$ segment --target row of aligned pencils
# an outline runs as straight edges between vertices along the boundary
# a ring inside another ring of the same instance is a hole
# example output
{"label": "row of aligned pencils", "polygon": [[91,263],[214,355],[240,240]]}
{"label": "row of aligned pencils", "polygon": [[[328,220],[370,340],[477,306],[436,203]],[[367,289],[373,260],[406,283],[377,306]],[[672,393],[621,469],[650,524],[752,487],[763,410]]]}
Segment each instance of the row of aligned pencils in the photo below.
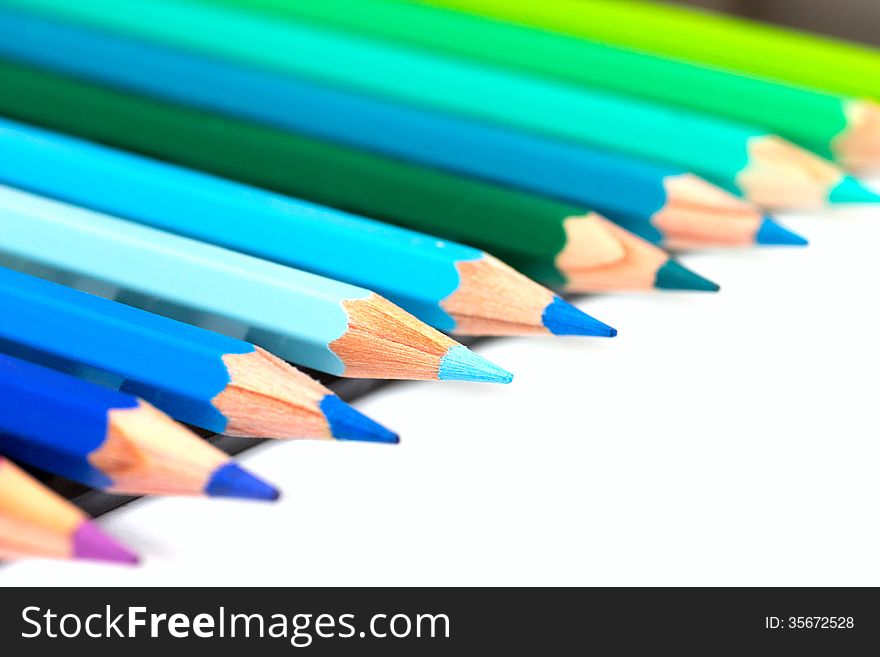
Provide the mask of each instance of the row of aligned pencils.
{"label": "row of aligned pencils", "polygon": [[719,286],[679,264],[665,249],[807,243],[781,225],[768,212],[880,201],[857,177],[880,164],[880,52],[652,3],[605,0],[295,0],[0,0],[0,557],[45,556],[132,562],[137,559],[66,501],[27,475],[16,463],[114,493],[277,499],[278,491],[185,427],[249,437],[333,439],[396,443],[398,438],[289,363],[344,377],[509,382],[513,376],[448,335],[616,335],[616,330],[564,301],[558,294],[660,289],[716,291]]}

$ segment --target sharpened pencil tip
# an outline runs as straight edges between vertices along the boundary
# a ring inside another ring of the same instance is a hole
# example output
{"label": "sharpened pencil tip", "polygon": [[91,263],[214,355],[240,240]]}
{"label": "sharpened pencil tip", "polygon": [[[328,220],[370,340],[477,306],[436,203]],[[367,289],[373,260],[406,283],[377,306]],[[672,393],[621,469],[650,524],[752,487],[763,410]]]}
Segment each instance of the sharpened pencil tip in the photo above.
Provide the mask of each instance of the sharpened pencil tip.
{"label": "sharpened pencil tip", "polygon": [[559,297],[554,297],[554,299],[545,309],[542,316],[543,325],[553,334],[563,336],[567,335],[613,337],[617,335],[617,330],[596,319]]}
{"label": "sharpened pencil tip", "polygon": [[836,203],[847,203],[851,204],[868,203],[866,204],[880,203],[880,193],[874,191],[865,186],[862,182],[851,176],[845,176],[837,186],[833,188],[829,195],[829,202],[833,204]]}
{"label": "sharpened pencil tip", "polygon": [[205,488],[205,493],[209,496],[271,501],[277,500],[279,496],[278,490],[240,467],[234,462],[230,461],[215,470],[208,484]]}
{"label": "sharpened pencil tip", "polygon": [[808,240],[801,236],[785,228],[769,217],[765,217],[762,222],[760,227],[756,234],[755,239],[756,243],[764,245],[777,245],[804,246],[808,245]]}
{"label": "sharpened pencil tip", "polygon": [[395,444],[399,443],[399,436],[393,432],[364,415],[335,395],[330,394],[325,396],[321,403],[320,408],[328,423],[333,437],[337,439]]}
{"label": "sharpened pencil tip", "polygon": [[105,533],[93,521],[84,521],[73,534],[73,556],[77,559],[86,559],[131,564],[137,564],[139,560],[137,556]]}
{"label": "sharpened pencil tip", "polygon": [[512,374],[494,364],[462,345],[456,345],[449,349],[440,364],[438,378],[442,380],[451,380],[498,383],[506,384],[511,382],[513,378]]}
{"label": "sharpened pencil tip", "polygon": [[713,282],[688,269],[679,263],[671,259],[658,269],[655,281],[655,287],[659,289],[717,292],[721,287]]}

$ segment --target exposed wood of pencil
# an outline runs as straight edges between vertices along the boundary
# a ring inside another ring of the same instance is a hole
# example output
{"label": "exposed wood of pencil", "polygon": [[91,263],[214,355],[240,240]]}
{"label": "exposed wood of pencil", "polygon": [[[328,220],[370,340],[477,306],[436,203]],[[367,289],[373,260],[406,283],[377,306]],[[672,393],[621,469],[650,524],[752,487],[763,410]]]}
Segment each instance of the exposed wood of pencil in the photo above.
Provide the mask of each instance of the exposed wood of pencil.
{"label": "exposed wood of pencil", "polygon": [[570,292],[585,292],[653,289],[657,272],[669,259],[668,255],[661,249],[637,237],[596,213],[592,213],[582,216],[565,218],[564,224],[567,240],[566,247],[556,256],[556,265],[568,279],[566,290]]}
{"label": "exposed wood of pencil", "polygon": [[213,404],[229,419],[225,433],[230,435],[277,438],[313,438],[332,439],[332,432],[319,405],[325,396],[333,393],[315,380],[262,349],[258,348],[254,352],[243,354],[226,354],[223,359],[229,373],[230,381],[225,390],[213,399]]}
{"label": "exposed wood of pencil", "polygon": [[554,299],[553,293],[494,257],[487,254],[480,259],[456,263],[460,278],[459,288],[440,304],[456,321],[455,333],[461,335],[522,335],[551,333],[543,324],[542,317],[545,309]]}
{"label": "exposed wood of pencil", "polygon": [[55,558],[70,558],[74,556],[73,535],[86,518],[82,511],[48,489],[25,473],[7,459],[0,459],[0,559],[40,556]]}
{"label": "exposed wood of pencil", "polygon": [[352,377],[388,379],[416,379],[433,380],[438,378],[440,363],[450,348],[455,347],[458,343],[423,323],[380,296],[375,294],[363,299],[342,302],[349,316],[349,324],[347,333],[330,344],[330,348],[345,364],[345,376]]}
{"label": "exposed wood of pencil", "polygon": [[860,173],[871,173],[880,171],[880,104],[868,101],[852,101],[846,107],[849,128],[836,138],[832,144],[832,148],[836,156],[848,169]]}
{"label": "exposed wood of pencil", "polygon": [[737,183],[750,199],[762,207],[774,209],[819,209],[827,206],[830,191],[840,183],[845,174],[841,169],[827,161],[778,137],[766,136],[749,141],[749,164],[737,177]]}
{"label": "exposed wood of pencil", "polygon": [[665,234],[664,245],[674,248],[714,246],[753,245],[764,216],[757,207],[691,174],[667,177],[663,182],[668,197],[666,205],[652,217],[652,223]]}
{"label": "exposed wood of pencil", "polygon": [[103,472],[114,482],[109,491],[119,493],[173,495],[202,495],[215,470],[229,461],[227,455],[145,402],[141,401],[137,407],[111,410],[108,415],[108,432],[105,442],[89,456],[90,463]]}

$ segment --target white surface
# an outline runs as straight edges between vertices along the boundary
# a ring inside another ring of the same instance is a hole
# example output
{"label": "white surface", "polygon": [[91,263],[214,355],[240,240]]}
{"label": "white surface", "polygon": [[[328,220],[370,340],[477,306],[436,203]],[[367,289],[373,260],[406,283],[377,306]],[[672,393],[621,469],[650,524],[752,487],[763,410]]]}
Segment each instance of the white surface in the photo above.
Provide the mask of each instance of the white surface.
{"label": "white surface", "polygon": [[701,253],[683,258],[687,264],[722,283],[721,294],[602,295],[585,300],[582,307],[621,330],[617,340],[506,339],[481,346],[481,353],[516,372],[517,380],[508,387],[424,383],[399,385],[363,400],[358,407],[402,433],[400,447],[353,444],[282,443],[257,449],[243,457],[248,466],[283,487],[285,498],[275,506],[208,500],[160,500],[138,503],[106,517],[101,524],[145,556],[140,568],[28,561],[0,568],[0,585],[69,584],[136,585],[540,585],[880,585],[877,509],[880,455],[877,426],[878,312],[880,210],[788,219],[788,224],[811,238],[810,248]]}

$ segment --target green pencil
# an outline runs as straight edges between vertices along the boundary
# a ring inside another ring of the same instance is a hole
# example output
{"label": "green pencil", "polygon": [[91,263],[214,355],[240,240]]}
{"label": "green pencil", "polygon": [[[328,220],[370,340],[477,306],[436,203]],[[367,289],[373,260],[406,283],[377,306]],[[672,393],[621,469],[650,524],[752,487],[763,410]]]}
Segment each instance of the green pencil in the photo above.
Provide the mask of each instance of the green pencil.
{"label": "green pencil", "polygon": [[[226,4],[263,8],[279,14],[421,46],[587,86],[595,86],[643,98],[698,110],[761,126],[785,138],[856,171],[870,171],[880,166],[880,104],[845,97],[672,59],[640,53],[543,30],[538,30],[456,11],[395,0],[323,0],[319,2],[289,2],[285,0],[213,0]],[[449,0],[451,7],[466,3]],[[447,0],[435,0],[436,5],[444,5]]]}
{"label": "green pencil", "polygon": [[236,120],[227,119],[7,63],[0,63],[0,112],[5,115],[321,203],[470,244],[489,250],[530,276],[552,286],[573,292],[657,288],[714,290],[718,287],[677,264],[661,249],[642,240],[602,218],[577,207],[458,176]]}
{"label": "green pencil", "polygon": [[538,2],[515,2],[508,0],[415,0],[420,3],[454,7],[506,20],[677,58],[684,59],[853,97],[880,100],[880,50],[863,45],[829,38],[814,34],[664,3],[633,0],[550,0]]}
{"label": "green pencil", "polygon": [[291,21],[279,21],[276,16],[193,0],[95,0],[73,3],[63,0],[3,0],[6,5],[29,8],[46,16],[141,38],[298,77],[318,78],[325,83],[544,134],[670,164],[694,172],[767,208],[822,207],[831,202],[876,201],[880,199],[834,165],[762,129],[693,112],[576,87],[455,58]]}

